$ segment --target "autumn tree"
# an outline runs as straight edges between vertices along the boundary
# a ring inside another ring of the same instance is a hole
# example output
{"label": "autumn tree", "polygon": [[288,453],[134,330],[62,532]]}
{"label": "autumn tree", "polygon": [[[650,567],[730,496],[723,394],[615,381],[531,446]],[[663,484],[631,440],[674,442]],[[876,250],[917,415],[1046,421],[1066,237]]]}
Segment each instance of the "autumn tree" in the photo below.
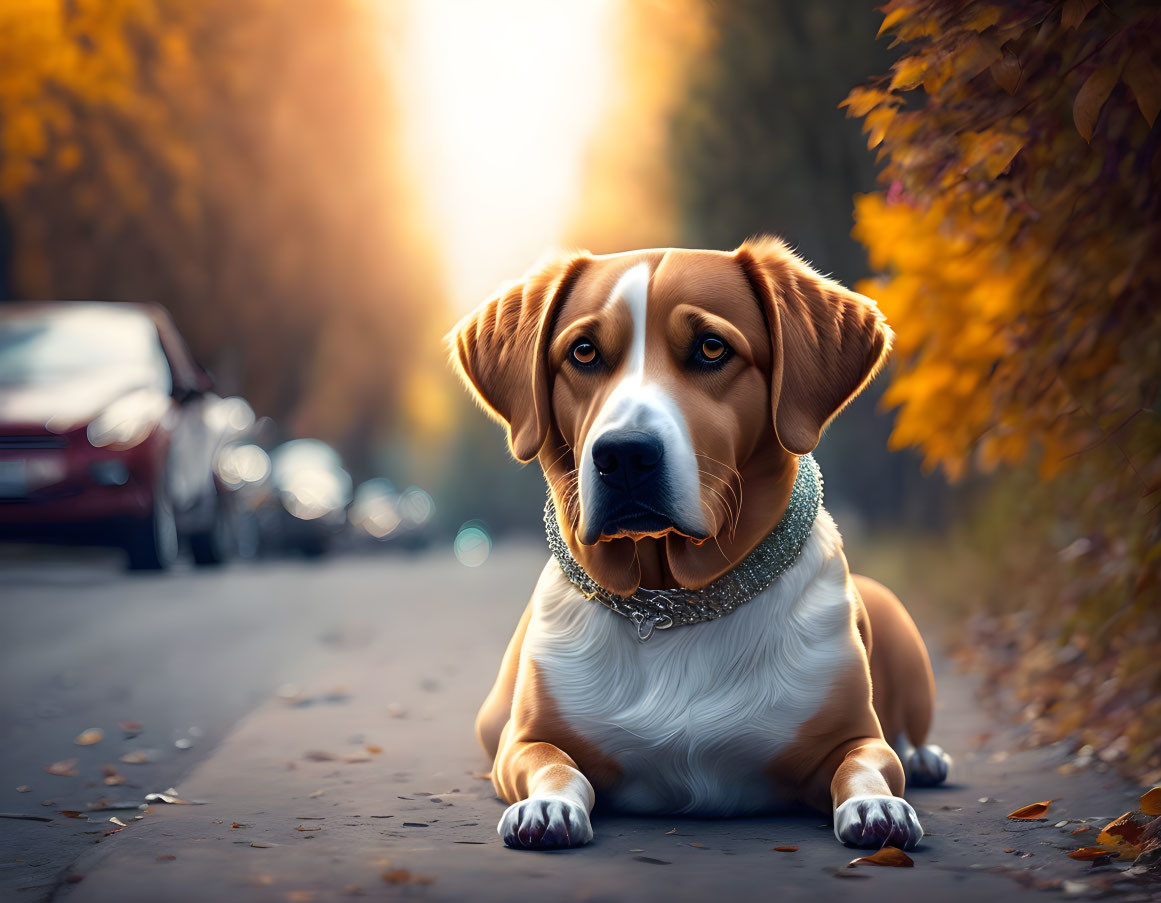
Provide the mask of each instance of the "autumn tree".
{"label": "autumn tree", "polygon": [[315,435],[340,443],[365,466],[368,453],[405,414],[411,365],[424,344],[436,345],[438,317],[428,315],[442,297],[424,221],[402,162],[387,40],[389,8],[357,0],[308,0],[291,4],[262,0],[32,0],[0,6],[0,200],[14,239],[13,295],[158,301],[170,309],[197,352],[225,386],[246,393],[260,413],[274,415],[289,434]]}
{"label": "autumn tree", "polygon": [[[858,198],[855,232],[882,277],[860,287],[877,299],[897,331],[896,368],[886,400],[898,408],[892,442],[921,448],[927,463],[954,477],[1004,467],[1003,498],[992,497],[990,585],[977,587],[1022,635],[990,638],[1011,653],[1003,665],[1004,680],[1022,696],[1047,740],[1072,731],[1138,770],[1161,776],[1161,606],[1161,423],[1158,418],[1161,386],[1161,191],[1161,133],[1156,122],[1161,103],[1161,14],[1155,4],[1088,0],[1013,0],[1000,4],[935,0],[891,0],[881,26],[901,55],[890,71],[851,92],[844,105],[858,118],[881,162],[883,191]],[[1039,478],[1022,476],[1030,463]]]}

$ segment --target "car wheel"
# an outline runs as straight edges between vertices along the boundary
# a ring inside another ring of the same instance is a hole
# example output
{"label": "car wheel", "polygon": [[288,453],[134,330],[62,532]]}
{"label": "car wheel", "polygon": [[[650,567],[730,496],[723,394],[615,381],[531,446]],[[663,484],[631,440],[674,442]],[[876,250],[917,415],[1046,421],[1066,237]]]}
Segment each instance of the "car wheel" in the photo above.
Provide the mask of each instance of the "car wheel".
{"label": "car wheel", "polygon": [[190,548],[194,562],[197,566],[218,566],[224,563],[231,557],[233,533],[231,526],[229,513],[218,499],[216,500],[213,522],[209,529],[192,534],[190,538]]}
{"label": "car wheel", "polygon": [[133,524],[128,528],[125,544],[129,570],[149,570],[154,571],[167,570],[177,560],[179,548],[178,532],[172,505],[164,492],[156,492],[153,510],[149,516]]}

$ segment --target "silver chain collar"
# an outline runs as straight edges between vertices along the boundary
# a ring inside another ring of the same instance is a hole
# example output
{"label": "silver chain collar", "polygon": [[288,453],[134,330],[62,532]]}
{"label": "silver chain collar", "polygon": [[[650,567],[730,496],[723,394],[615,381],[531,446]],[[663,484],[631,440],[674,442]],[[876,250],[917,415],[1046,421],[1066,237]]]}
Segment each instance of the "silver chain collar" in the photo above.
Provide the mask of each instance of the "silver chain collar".
{"label": "silver chain collar", "polygon": [[623,597],[608,591],[595,582],[573,556],[561,534],[551,496],[546,503],[544,515],[548,545],[564,574],[586,597],[629,619],[636,625],[639,639],[644,643],[657,630],[709,621],[729,613],[752,599],[768,587],[796,561],[810,532],[822,502],[823,487],[821,473],[811,454],[800,457],[798,472],[786,512],[772,532],[736,566],[714,582],[699,590],[682,588],[660,589],[639,588],[632,596]]}

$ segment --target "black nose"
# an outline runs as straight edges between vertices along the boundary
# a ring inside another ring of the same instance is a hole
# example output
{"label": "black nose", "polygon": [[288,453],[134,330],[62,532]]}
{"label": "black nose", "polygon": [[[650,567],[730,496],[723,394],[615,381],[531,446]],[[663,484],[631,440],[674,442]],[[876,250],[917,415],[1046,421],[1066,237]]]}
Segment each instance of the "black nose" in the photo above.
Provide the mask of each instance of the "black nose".
{"label": "black nose", "polygon": [[660,440],[651,433],[633,430],[609,431],[596,440],[593,447],[593,461],[603,481],[615,489],[630,490],[649,482],[657,471],[665,450]]}

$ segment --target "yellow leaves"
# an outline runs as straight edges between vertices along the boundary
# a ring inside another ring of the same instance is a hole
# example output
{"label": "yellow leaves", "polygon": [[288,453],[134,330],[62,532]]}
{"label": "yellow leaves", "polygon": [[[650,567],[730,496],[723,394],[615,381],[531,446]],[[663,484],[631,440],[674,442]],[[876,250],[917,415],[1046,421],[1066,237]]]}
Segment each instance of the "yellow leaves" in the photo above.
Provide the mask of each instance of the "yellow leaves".
{"label": "yellow leaves", "polygon": [[896,110],[888,106],[881,106],[869,112],[865,118],[863,128],[868,134],[867,149],[873,149],[882,142],[890,125],[896,114]]}
{"label": "yellow leaves", "polygon": [[1142,812],[1147,815],[1154,816],[1161,816],[1161,786],[1151,789],[1141,796],[1139,804]]}
{"label": "yellow leaves", "polygon": [[1075,98],[1073,106],[1073,115],[1076,128],[1086,142],[1090,141],[1101,110],[1116,84],[1119,76],[1117,68],[1112,65],[1102,65],[1092,72],[1081,87]]}
{"label": "yellow leaves", "polygon": [[896,3],[893,8],[888,11],[876,35],[877,38],[896,27],[904,18],[911,14],[911,10],[902,4]]}
{"label": "yellow leaves", "polygon": [[927,68],[926,62],[918,56],[906,56],[898,61],[893,67],[894,74],[890,83],[890,91],[910,90],[918,86],[922,81]]}
{"label": "yellow leaves", "polygon": [[1026,139],[1022,136],[996,130],[986,130],[982,132],[967,131],[959,136],[962,166],[965,172],[980,164],[988,178],[995,179],[1004,171],[1026,143]]}
{"label": "yellow leaves", "polygon": [[964,23],[967,28],[977,32],[981,32],[998,22],[1001,16],[1002,11],[997,5],[986,5],[972,7],[972,16]]}
{"label": "yellow leaves", "polygon": [[866,87],[857,87],[851,91],[845,99],[839,104],[839,108],[847,108],[847,116],[862,117],[881,104],[898,104],[902,101],[889,91]]}

